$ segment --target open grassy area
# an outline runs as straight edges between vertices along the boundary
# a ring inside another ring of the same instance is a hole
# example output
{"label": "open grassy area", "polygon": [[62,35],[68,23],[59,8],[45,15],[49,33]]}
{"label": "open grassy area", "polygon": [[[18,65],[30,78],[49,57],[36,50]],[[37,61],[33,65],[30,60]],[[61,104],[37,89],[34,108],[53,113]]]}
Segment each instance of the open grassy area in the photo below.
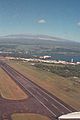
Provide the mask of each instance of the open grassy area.
{"label": "open grassy area", "polygon": [[41,70],[31,65],[31,64],[32,63],[12,61],[7,63],[9,64],[17,70],[32,80],[36,83],[50,92],[55,95],[59,98],[61,99],[68,104],[72,106],[78,110],[80,109],[80,84],[76,84],[78,83],[74,81],[70,78],[65,78],[55,74],[47,71]]}
{"label": "open grassy area", "polygon": [[26,113],[22,114],[24,113],[19,114],[17,113],[18,114],[13,114],[12,117],[13,120],[50,120],[50,119],[44,116],[37,114],[24,114]]}
{"label": "open grassy area", "polygon": [[0,68],[0,93],[2,97],[8,99],[17,100],[24,99],[28,97],[20,88],[7,74]]}

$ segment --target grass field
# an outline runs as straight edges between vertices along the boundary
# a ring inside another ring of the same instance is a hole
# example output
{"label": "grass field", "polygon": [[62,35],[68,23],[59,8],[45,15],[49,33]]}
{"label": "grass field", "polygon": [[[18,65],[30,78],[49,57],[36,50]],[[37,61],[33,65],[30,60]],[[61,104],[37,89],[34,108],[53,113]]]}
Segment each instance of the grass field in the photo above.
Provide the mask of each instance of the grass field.
{"label": "grass field", "polygon": [[80,110],[80,84],[77,84],[74,80],[73,82],[70,77],[70,80],[68,77],[68,79],[57,75],[53,73],[48,72],[43,70],[41,70],[31,65],[31,63],[24,62],[26,63],[14,61],[10,61],[10,62],[7,63],[9,64],[17,70],[32,80],[36,83],[50,92],[55,95],[59,98],[65,102],[78,110]]}
{"label": "grass field", "polygon": [[0,93],[3,98],[8,99],[17,100],[24,99],[28,97],[19,87],[6,73],[0,68]]}
{"label": "grass field", "polygon": [[24,113],[19,114],[17,113],[18,114],[13,114],[12,117],[13,120],[50,120],[50,119],[44,116],[36,114],[24,114],[26,113],[22,114]]}

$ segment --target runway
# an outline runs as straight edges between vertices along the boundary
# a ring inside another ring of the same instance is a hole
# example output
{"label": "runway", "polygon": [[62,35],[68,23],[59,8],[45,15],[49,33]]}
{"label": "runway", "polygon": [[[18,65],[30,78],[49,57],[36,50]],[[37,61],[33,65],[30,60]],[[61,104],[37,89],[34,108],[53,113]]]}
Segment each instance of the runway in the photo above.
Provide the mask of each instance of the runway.
{"label": "runway", "polygon": [[45,111],[50,119],[53,120],[57,120],[59,116],[60,116],[67,113],[75,112],[76,110],[62,101],[58,98],[50,93],[46,90],[40,87],[40,86],[33,82],[29,79],[14,69],[7,64],[2,62],[0,62],[0,65],[1,67],[13,80],[23,89],[31,96],[40,104],[42,105],[45,110]]}

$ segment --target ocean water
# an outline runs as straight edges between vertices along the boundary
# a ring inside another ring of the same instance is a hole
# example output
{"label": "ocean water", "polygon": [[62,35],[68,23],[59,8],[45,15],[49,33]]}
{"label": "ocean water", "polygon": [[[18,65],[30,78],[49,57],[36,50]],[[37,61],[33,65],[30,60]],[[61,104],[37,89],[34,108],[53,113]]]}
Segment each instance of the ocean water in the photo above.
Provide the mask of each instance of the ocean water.
{"label": "ocean water", "polygon": [[70,55],[58,54],[53,54],[52,56],[51,54],[51,59],[54,60],[61,60],[70,62],[72,58],[73,60],[73,62],[80,62],[80,55]]}

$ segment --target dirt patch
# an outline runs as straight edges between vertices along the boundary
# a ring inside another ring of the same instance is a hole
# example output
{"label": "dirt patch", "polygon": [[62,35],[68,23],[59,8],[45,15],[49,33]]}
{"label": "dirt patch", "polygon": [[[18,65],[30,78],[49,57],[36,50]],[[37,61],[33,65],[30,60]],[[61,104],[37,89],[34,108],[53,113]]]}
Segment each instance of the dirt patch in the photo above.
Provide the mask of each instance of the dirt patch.
{"label": "dirt patch", "polygon": [[29,97],[23,92],[23,91],[11,78],[0,68],[0,93],[3,98],[8,99],[16,100],[25,99]]}
{"label": "dirt patch", "polygon": [[16,113],[18,114],[13,114],[12,116],[12,120],[50,120],[50,119],[44,116],[37,114],[28,114],[22,113],[20,114]]}

